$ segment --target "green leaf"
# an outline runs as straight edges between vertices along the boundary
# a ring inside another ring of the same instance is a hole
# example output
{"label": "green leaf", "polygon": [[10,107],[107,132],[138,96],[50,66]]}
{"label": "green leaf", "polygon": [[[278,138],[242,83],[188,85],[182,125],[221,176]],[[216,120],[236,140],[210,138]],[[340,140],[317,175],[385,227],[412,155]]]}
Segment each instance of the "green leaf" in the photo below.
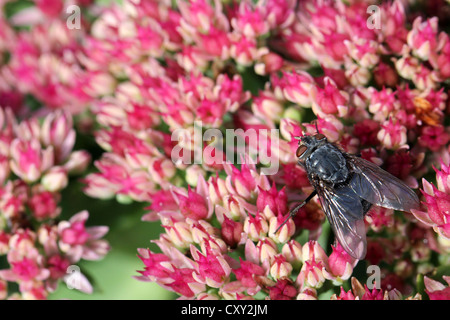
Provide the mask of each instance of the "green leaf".
{"label": "green leaf", "polygon": [[26,8],[32,7],[34,6],[34,2],[33,1],[25,0],[21,0],[19,1],[14,1],[6,2],[3,7],[5,16],[9,19],[9,18],[13,16],[17,13]]}

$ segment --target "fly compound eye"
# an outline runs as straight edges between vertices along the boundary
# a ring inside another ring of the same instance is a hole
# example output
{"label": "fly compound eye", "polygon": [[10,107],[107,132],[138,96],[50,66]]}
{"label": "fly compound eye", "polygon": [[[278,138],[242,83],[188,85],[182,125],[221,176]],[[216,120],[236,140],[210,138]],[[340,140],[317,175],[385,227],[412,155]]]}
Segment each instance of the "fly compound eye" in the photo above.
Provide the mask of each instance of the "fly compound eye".
{"label": "fly compound eye", "polygon": [[326,138],[325,135],[319,133],[313,136],[318,140],[322,140]]}
{"label": "fly compound eye", "polygon": [[302,156],[307,149],[307,146],[303,145],[300,145],[297,150],[296,153],[296,155],[299,159]]}

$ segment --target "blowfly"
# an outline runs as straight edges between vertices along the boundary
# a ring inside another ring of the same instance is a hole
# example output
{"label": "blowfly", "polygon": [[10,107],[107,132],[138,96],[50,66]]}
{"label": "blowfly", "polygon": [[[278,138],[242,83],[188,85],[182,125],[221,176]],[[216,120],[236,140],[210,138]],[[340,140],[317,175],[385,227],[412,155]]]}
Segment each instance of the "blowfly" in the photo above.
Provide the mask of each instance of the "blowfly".
{"label": "blowfly", "polygon": [[312,135],[297,137],[299,144],[296,154],[299,164],[306,170],[308,178],[314,190],[306,199],[292,210],[286,220],[277,230],[303,206],[317,194],[320,202],[335,235],[340,244],[353,258],[361,260],[365,257],[367,244],[364,217],[373,205],[408,212],[419,207],[419,200],[415,192],[399,179],[372,163],[360,157],[344,152],[337,146],[329,142],[322,133]]}

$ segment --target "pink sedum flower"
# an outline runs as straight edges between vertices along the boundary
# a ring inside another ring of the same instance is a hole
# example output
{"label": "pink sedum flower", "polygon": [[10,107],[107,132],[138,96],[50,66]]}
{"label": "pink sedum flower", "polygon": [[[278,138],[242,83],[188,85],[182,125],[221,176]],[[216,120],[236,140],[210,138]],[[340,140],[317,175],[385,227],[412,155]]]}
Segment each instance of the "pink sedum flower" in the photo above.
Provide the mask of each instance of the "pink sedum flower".
{"label": "pink sedum flower", "polygon": [[263,35],[268,32],[270,27],[265,8],[262,6],[253,7],[245,2],[241,2],[234,18],[231,19],[231,26],[236,30],[242,33],[249,38],[254,38]]}
{"label": "pink sedum flower", "polygon": [[424,204],[426,204],[427,211],[417,210],[413,210],[412,212],[417,219],[429,226],[433,227],[435,231],[447,239],[450,238],[450,229],[448,209],[450,204],[450,196],[446,193],[439,190],[433,185],[424,179],[422,181],[423,185],[423,189],[422,193],[425,199]]}
{"label": "pink sedum flower", "polygon": [[269,190],[259,189],[259,195],[257,199],[257,208],[259,212],[263,212],[267,219],[272,216],[282,215],[286,214],[288,209],[287,206],[287,198],[285,188],[278,191],[274,183]]}
{"label": "pink sedum flower", "polygon": [[231,272],[231,268],[222,256],[208,247],[206,247],[206,252],[204,253],[199,252],[198,249],[191,247],[191,253],[194,260],[198,263],[198,267],[197,272],[192,275],[198,282],[207,284],[208,286],[216,288],[222,286]]}
{"label": "pink sedum flower", "polygon": [[186,297],[191,297],[195,296],[195,284],[196,282],[193,276],[193,271],[191,268],[183,267],[177,267],[169,262],[169,257],[164,254],[154,254],[148,249],[139,250],[140,258],[143,262],[145,266],[144,271],[138,271],[142,274],[138,279],[146,281],[158,280],[158,283],[163,286]]}
{"label": "pink sedum flower", "polygon": [[388,88],[384,88],[380,91],[372,90],[371,101],[369,107],[369,111],[374,114],[374,119],[380,122],[387,119],[391,115],[400,108],[400,105],[396,98],[395,93],[392,89]]}
{"label": "pink sedum flower", "polygon": [[12,171],[25,181],[31,183],[39,179],[43,171],[49,169],[53,164],[53,150],[51,146],[43,150],[40,144],[36,139],[28,141],[22,141],[17,139],[11,142],[11,153],[12,159],[10,163]]}
{"label": "pink sedum flower", "polygon": [[296,296],[298,292],[297,288],[292,284],[292,282],[287,279],[279,279],[275,285],[271,287],[270,288],[269,295],[272,300],[293,300]]}
{"label": "pink sedum flower", "polygon": [[199,194],[189,188],[188,191],[187,197],[183,195],[179,194],[177,196],[180,204],[180,208],[181,212],[185,217],[197,220],[203,219],[208,216],[208,208],[204,198]]}
{"label": "pink sedum flower", "polygon": [[291,273],[293,268],[292,266],[286,259],[282,254],[281,254],[274,257],[272,264],[270,268],[270,274],[275,280],[283,278],[289,277]]}
{"label": "pink sedum flower", "polygon": [[312,107],[314,112],[318,117],[322,118],[329,114],[333,114],[341,117],[345,117],[349,111],[347,106],[349,98],[347,93],[339,90],[333,80],[325,76],[324,81],[324,89],[317,88],[317,92]]}
{"label": "pink sedum flower", "polygon": [[450,133],[446,131],[442,124],[437,126],[426,126],[422,128],[421,136],[419,138],[419,144],[433,151],[437,151],[439,150],[450,141]]}
{"label": "pink sedum flower", "polygon": [[192,233],[191,228],[186,222],[181,221],[177,221],[166,225],[166,224],[163,225],[166,231],[171,242],[177,247],[186,249],[194,242]]}
{"label": "pink sedum flower", "polygon": [[450,43],[448,35],[446,35],[442,37],[443,47],[441,51],[435,60],[431,60],[430,63],[432,63],[433,67],[439,71],[439,74],[440,78],[444,79],[448,79],[450,76],[450,69],[447,63],[446,63],[450,57]]}
{"label": "pink sedum flower", "polygon": [[317,289],[321,287],[326,280],[323,273],[322,274],[323,265],[321,261],[309,260],[304,262],[296,281],[300,285],[298,286],[304,287],[304,286],[313,288]]}
{"label": "pink sedum flower", "polygon": [[38,192],[33,195],[29,200],[28,204],[34,217],[39,220],[44,220],[50,218],[54,218],[60,215],[61,209],[57,205],[57,195],[48,191],[44,191],[42,192]]}
{"label": "pink sedum flower", "polygon": [[244,261],[240,258],[240,267],[234,270],[237,280],[239,280],[244,287],[251,288],[257,288],[258,284],[257,280],[258,276],[264,276],[265,272],[262,267],[249,261]]}
{"label": "pink sedum flower", "polygon": [[273,78],[272,82],[275,86],[275,93],[278,98],[284,96],[287,100],[295,103],[301,106],[306,107],[310,107],[312,104],[312,94],[316,88],[313,79],[310,75],[305,72],[299,72],[290,73],[284,72],[282,79]]}
{"label": "pink sedum flower", "polygon": [[399,77],[397,73],[394,68],[393,68],[389,65],[382,62],[378,63],[374,71],[374,78],[376,82],[379,87],[393,87],[398,83]]}
{"label": "pink sedum flower", "polygon": [[349,279],[352,274],[356,261],[344,250],[339,243],[336,247],[332,246],[333,251],[328,258],[328,265],[322,270],[325,278],[333,281],[338,283],[344,280]]}
{"label": "pink sedum flower", "polygon": [[[240,194],[243,198],[248,199],[255,195],[256,184],[255,179],[256,171],[254,170],[248,165],[243,163],[240,170],[233,166],[232,165],[230,174],[227,178],[227,187],[232,193],[236,193]],[[234,184],[231,187],[231,181]],[[227,167],[224,168],[227,170]]]}
{"label": "pink sedum flower", "polygon": [[433,168],[436,173],[436,176],[437,186],[439,190],[446,193],[446,194],[450,194],[450,177],[449,179],[450,171],[450,166],[446,165],[441,159],[440,164],[440,169]]}
{"label": "pink sedum flower", "polygon": [[446,281],[446,285],[442,284],[442,283],[432,279],[428,277],[424,277],[424,281],[426,290],[425,290],[431,300],[446,300],[450,299],[450,278],[447,276],[443,276],[444,280]]}
{"label": "pink sedum flower", "polygon": [[[144,266],[136,279],[154,282],[186,299],[321,299],[325,291],[332,290],[336,299],[394,299],[405,297],[417,274],[438,268],[448,251],[448,194],[447,167],[449,138],[447,125],[450,40],[437,17],[442,15],[441,7],[428,3],[412,4],[402,0],[379,5],[382,28],[371,28],[367,1],[295,1],[291,0],[241,1],[200,0],[190,1],[127,1],[103,5],[100,9],[90,0],[76,1],[90,19],[81,18],[81,28],[67,29],[62,0],[37,0],[34,5],[0,20],[0,105],[0,123],[0,253],[6,254],[8,267],[0,272],[0,297],[45,299],[61,280],[69,282],[64,269],[82,259],[94,260],[102,258],[110,248],[103,238],[108,227],[89,227],[87,211],[82,211],[66,221],[54,221],[62,214],[60,202],[66,188],[74,183],[73,175],[84,174],[93,156],[95,169],[83,178],[85,195],[126,205],[137,201],[146,211],[142,221],[160,221],[164,229],[156,241],[160,254],[146,249],[137,250]],[[367,259],[371,264],[386,264],[385,290],[367,289],[351,275],[356,264],[339,245],[321,247],[318,241],[330,239],[331,229],[323,226],[325,215],[316,197],[275,233],[291,209],[313,191],[307,175],[296,159],[297,137],[319,133],[347,152],[361,156],[385,168],[413,188],[421,187],[423,206],[410,216],[387,209],[374,209],[364,218],[369,227]],[[201,121],[203,133],[226,133],[228,129],[254,130],[257,140],[244,135],[251,156],[213,139],[201,142],[195,135]],[[425,279],[429,297],[446,297],[446,286]],[[274,175],[265,174],[264,152],[269,150],[279,169]],[[442,166],[436,173],[436,186],[424,179],[439,158]],[[102,150],[74,150],[78,145],[90,145],[91,137]],[[18,283],[19,296],[6,291],[10,281]],[[258,145],[259,138],[268,138],[265,146]],[[84,279],[86,293],[93,287]]]}
{"label": "pink sedum flower", "polygon": [[382,124],[381,129],[378,133],[377,136],[380,141],[382,145],[388,149],[392,149],[395,150],[400,149],[406,146],[407,138],[407,130],[404,126],[397,122],[394,122],[391,117],[390,119]]}
{"label": "pink sedum flower", "polygon": [[431,54],[435,54],[438,44],[438,36],[437,32],[438,26],[438,18],[436,17],[429,19],[426,21],[422,22],[422,18],[419,17],[414,20],[412,30],[408,33],[407,40],[408,45],[412,48],[414,53],[422,60],[428,60]]}
{"label": "pink sedum flower", "polygon": [[99,239],[102,237],[108,232],[108,227],[104,226],[98,227],[86,227],[85,224],[89,216],[88,211],[81,211],[75,215],[68,221],[61,221],[58,225],[58,233],[61,238],[59,242],[59,247],[68,257],[72,261],[78,261],[79,259],[94,260],[100,260],[109,250],[109,244],[104,240]]}

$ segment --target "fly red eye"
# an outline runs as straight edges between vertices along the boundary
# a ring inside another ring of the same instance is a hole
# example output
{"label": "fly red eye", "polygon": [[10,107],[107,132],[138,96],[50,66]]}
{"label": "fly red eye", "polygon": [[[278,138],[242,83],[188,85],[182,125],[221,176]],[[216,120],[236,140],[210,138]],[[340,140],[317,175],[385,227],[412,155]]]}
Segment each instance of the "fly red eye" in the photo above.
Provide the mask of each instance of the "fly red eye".
{"label": "fly red eye", "polygon": [[325,135],[319,133],[313,136],[318,140],[321,140],[326,138]]}
{"label": "fly red eye", "polygon": [[296,155],[299,159],[307,149],[308,148],[304,145],[300,145],[297,150],[296,153]]}

